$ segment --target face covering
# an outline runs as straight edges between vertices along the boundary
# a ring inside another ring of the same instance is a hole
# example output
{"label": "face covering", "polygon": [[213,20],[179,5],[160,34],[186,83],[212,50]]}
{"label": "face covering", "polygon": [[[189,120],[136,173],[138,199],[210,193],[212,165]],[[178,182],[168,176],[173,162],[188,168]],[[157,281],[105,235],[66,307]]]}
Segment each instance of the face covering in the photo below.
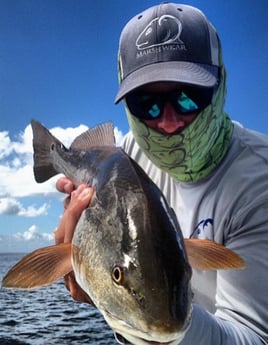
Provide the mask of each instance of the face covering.
{"label": "face covering", "polygon": [[196,119],[181,132],[177,134],[169,135],[160,133],[150,128],[140,120],[131,114],[127,107],[126,108],[129,124],[136,141],[148,158],[158,167],[166,172],[176,180],[184,182],[197,182],[205,178],[215,169],[226,154],[230,144],[233,130],[233,125],[228,115],[224,112],[224,108],[226,89],[226,74],[223,62],[221,65],[221,74],[219,86],[214,94],[210,105],[197,115]]}

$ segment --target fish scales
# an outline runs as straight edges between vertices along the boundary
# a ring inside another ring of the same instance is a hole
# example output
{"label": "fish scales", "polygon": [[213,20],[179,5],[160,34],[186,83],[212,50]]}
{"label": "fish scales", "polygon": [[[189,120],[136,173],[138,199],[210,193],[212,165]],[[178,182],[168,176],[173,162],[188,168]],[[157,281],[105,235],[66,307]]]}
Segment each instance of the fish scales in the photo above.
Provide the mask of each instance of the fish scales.
{"label": "fish scales", "polygon": [[95,195],[88,208],[84,210],[75,228],[72,244],[61,244],[39,249],[27,255],[11,269],[3,279],[3,287],[29,289],[51,284],[61,277],[73,270],[78,283],[100,311],[116,335],[117,340],[123,343],[131,342],[138,345],[155,344],[171,345],[176,339],[177,343],[182,339],[190,322],[192,306],[191,277],[191,267],[188,261],[188,252],[192,265],[199,269],[219,269],[240,268],[244,266],[244,262],[239,256],[223,246],[208,240],[184,239],[174,212],[168,205],[162,193],[137,164],[122,149],[115,147],[114,140],[113,127],[110,122],[87,131],[76,138],[68,149],[42,125],[32,120],[34,157],[34,174],[37,182],[43,182],[60,172],[71,179],[76,186],[84,182],[95,188]]}
{"label": "fish scales", "polygon": [[[147,312],[149,317],[154,318],[149,322],[157,328],[163,325],[163,313],[171,327],[178,327],[179,319],[184,323],[188,306],[179,306],[172,317],[176,321],[172,324],[170,314],[176,304],[174,300],[178,298],[178,293],[187,293],[189,287],[187,283],[185,292],[182,285],[187,282],[185,267],[181,270],[179,258],[185,262],[185,258],[181,258],[176,241],[176,229],[172,230],[173,236],[163,229],[172,228],[169,220],[163,212],[159,202],[154,202],[155,198],[160,199],[159,190],[153,186],[144,173],[131,161],[122,150],[118,149],[113,155],[106,158],[95,177],[96,199],[94,206],[87,209],[81,218],[74,235],[73,243],[79,248],[79,258],[73,256],[75,271],[77,277],[88,276],[87,280],[78,281],[82,287],[86,289],[93,301],[100,310],[107,311],[111,305],[111,296],[116,296],[119,288],[113,284],[110,289],[115,292],[108,291],[105,282],[111,280],[111,272],[115,266],[122,268],[125,276],[123,289],[129,293],[120,295],[131,309],[136,309],[136,302],[141,306],[138,310],[141,315],[133,315],[133,322],[127,308],[122,308],[122,301],[116,297],[113,302],[113,311],[123,320],[127,319],[130,325],[136,324],[139,319],[143,320],[142,313]],[[156,299],[160,299],[163,304],[155,303]],[[166,292],[166,287],[171,281],[173,282]],[[93,279],[94,275],[103,279]],[[78,271],[83,269],[83,275]],[[113,247],[113,250],[106,250]],[[174,252],[170,249],[174,247]],[[164,306],[169,306],[167,310]]]}
{"label": "fish scales", "polygon": [[[107,146],[103,143],[95,143],[86,150],[79,150],[79,144],[76,138],[75,149],[67,149],[55,140],[48,142],[53,169],[59,173],[63,173],[77,184],[85,182],[94,187],[96,191],[96,195],[91,206],[84,211],[75,230],[73,241],[74,246],[79,249],[73,251],[72,259],[74,270],[77,281],[90,297],[109,323],[110,311],[119,319],[124,321],[131,327],[146,333],[163,331],[174,336],[184,324],[189,312],[190,304],[176,301],[189,301],[191,269],[185,254],[178,245],[177,239],[179,227],[172,213],[168,214],[161,205],[163,197],[160,191],[137,164],[121,149],[114,146]],[[122,281],[113,281],[110,273],[114,271],[123,276]],[[41,137],[36,133],[37,141]],[[83,135],[79,138],[83,142]],[[174,229],[174,223],[178,228]],[[39,125],[38,131],[42,130]]]}

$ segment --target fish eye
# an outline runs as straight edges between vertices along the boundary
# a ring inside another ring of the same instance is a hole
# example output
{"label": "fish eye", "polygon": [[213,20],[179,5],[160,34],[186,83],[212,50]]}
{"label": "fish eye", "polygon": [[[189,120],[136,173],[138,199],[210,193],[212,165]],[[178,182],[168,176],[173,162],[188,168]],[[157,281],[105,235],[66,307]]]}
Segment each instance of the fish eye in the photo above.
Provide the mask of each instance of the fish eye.
{"label": "fish eye", "polygon": [[118,266],[114,266],[113,270],[112,271],[112,278],[115,283],[119,285],[123,284],[124,278],[124,271],[122,267]]}
{"label": "fish eye", "polygon": [[55,148],[55,144],[53,142],[50,147],[50,148],[53,152]]}

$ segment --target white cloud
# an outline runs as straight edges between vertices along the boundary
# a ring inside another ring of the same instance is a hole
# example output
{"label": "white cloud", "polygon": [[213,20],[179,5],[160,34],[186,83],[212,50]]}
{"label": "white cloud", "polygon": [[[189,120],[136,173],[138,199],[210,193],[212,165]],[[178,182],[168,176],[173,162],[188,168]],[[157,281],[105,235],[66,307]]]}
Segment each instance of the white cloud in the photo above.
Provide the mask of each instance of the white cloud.
{"label": "white cloud", "polygon": [[37,208],[32,205],[27,207],[23,207],[22,203],[17,200],[13,198],[1,198],[0,201],[0,215],[16,215],[26,217],[34,217],[42,215],[47,215],[48,213],[49,206],[46,202],[41,206]]}
{"label": "white cloud", "polygon": [[18,216],[30,217],[34,217],[43,215],[47,215],[48,213],[49,205],[46,203],[44,204],[38,208],[33,207],[35,206],[30,206],[26,208],[21,208],[18,214]]}
{"label": "white cloud", "polygon": [[54,244],[54,237],[53,233],[41,233],[36,225],[32,225],[28,230],[11,235],[0,235],[0,252],[21,253],[28,253],[39,248],[47,246]]}
{"label": "white cloud", "polygon": [[19,232],[13,235],[13,236],[15,239],[28,241],[39,240],[39,239],[44,240],[52,241],[54,240],[54,236],[53,233],[40,233],[38,228],[36,225],[32,225],[29,229],[22,233]]}
{"label": "white cloud", "polygon": [[[33,217],[47,213],[48,207],[47,203],[37,208],[33,205],[25,207],[22,204],[21,198],[37,195],[42,195],[62,197],[55,189],[55,181],[59,178],[57,176],[44,183],[40,184],[35,182],[33,174],[32,130],[29,124],[13,141],[10,137],[8,131],[4,131],[0,132],[0,140],[1,144],[0,151],[0,214],[10,214],[28,217]],[[50,131],[68,147],[76,136],[89,128],[84,125],[66,129],[58,127],[52,128]],[[117,145],[121,144],[123,136],[121,131],[115,128],[115,134]]]}
{"label": "white cloud", "polygon": [[117,147],[118,146],[121,146],[123,142],[124,135],[116,126],[114,129],[114,133]]}
{"label": "white cloud", "polygon": [[4,132],[0,132],[0,140],[1,144],[0,149],[0,159],[2,159],[9,155],[10,154],[12,150],[9,136],[7,131],[2,131]]}

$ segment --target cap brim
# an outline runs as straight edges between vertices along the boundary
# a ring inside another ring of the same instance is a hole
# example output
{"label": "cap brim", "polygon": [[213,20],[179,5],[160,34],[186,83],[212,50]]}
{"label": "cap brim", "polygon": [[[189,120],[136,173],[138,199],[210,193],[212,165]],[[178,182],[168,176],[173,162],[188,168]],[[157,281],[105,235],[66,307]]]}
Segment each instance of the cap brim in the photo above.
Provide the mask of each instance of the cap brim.
{"label": "cap brim", "polygon": [[214,87],[218,80],[218,67],[213,65],[207,65],[181,61],[171,61],[167,62],[163,62],[155,64],[151,64],[143,67],[135,71],[125,78],[121,84],[115,99],[115,103],[117,103],[129,93],[137,88],[149,83],[170,81],[168,82],[176,82],[206,87]]}

